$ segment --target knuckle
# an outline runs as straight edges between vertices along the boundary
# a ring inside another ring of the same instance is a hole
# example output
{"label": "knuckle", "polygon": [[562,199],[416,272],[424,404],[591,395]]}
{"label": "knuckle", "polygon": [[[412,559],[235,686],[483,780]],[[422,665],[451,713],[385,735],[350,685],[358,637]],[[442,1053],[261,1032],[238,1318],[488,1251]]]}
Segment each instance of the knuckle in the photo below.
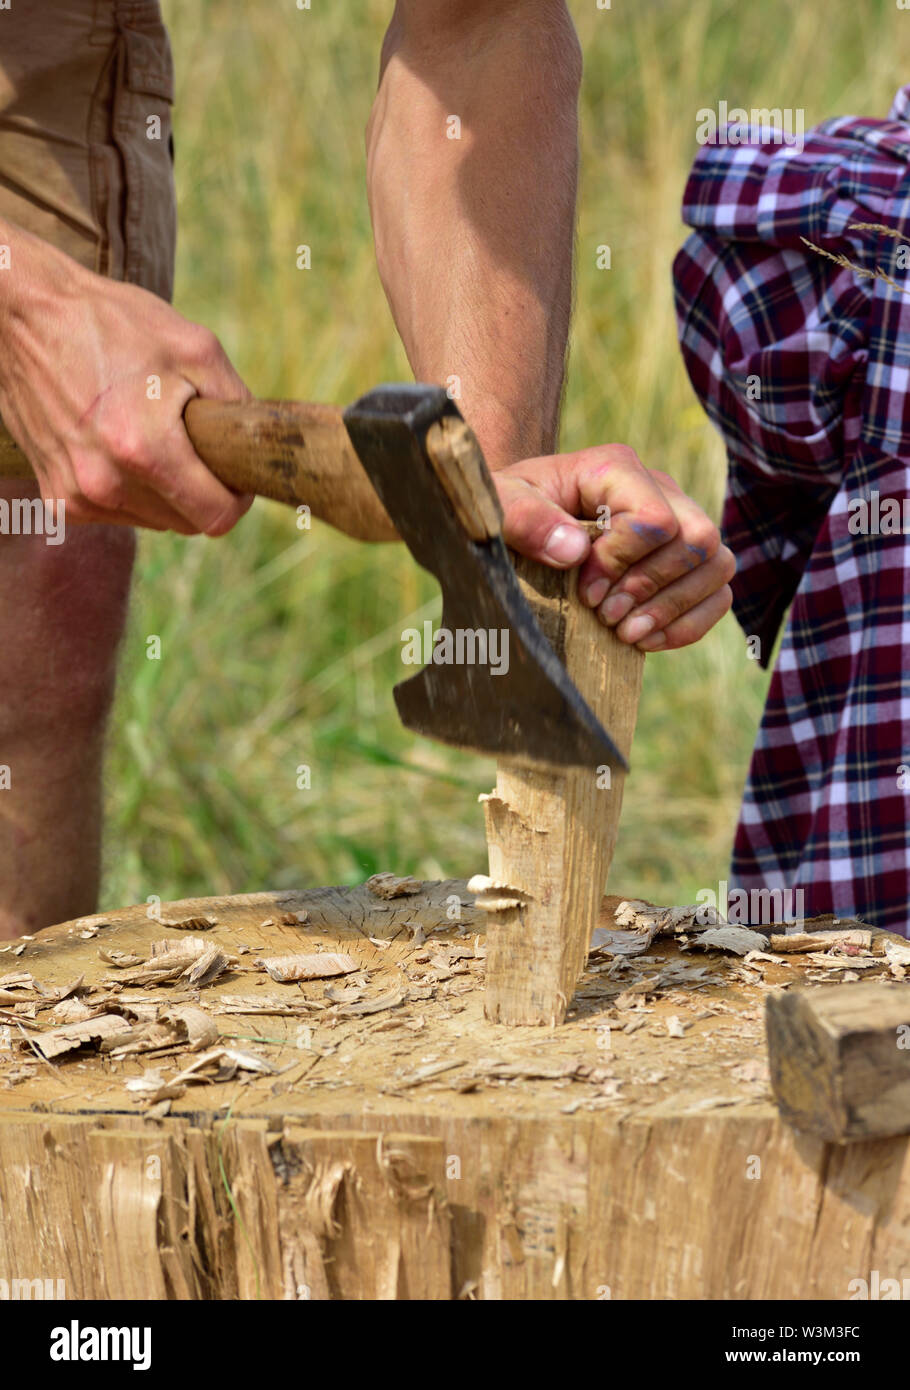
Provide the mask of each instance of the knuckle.
{"label": "knuckle", "polygon": [[687,547],[701,555],[704,560],[712,558],[718,551],[720,547],[720,535],[718,529],[707,516],[700,516],[686,527],[686,541]]}
{"label": "knuckle", "polygon": [[99,432],[99,446],[111,459],[128,466],[135,466],[143,463],[145,451],[144,441],[138,430],[127,421],[121,420],[115,423],[103,424]]}
{"label": "knuckle", "polygon": [[91,507],[109,511],[119,510],[122,506],[124,499],[124,489],[122,480],[115,469],[103,460],[74,461],[73,469],[77,490],[71,505],[78,507],[86,502]]}
{"label": "knuckle", "polygon": [[723,545],[720,549],[720,557],[721,573],[725,584],[729,586],[730,581],[735,577],[737,569],[736,557],[730,549]]}
{"label": "knuckle", "polygon": [[638,605],[649,602],[659,591],[662,586],[659,578],[653,575],[646,570],[627,574],[623,581],[623,590],[631,594]]}
{"label": "knuckle", "polygon": [[637,511],[635,525],[638,532],[658,538],[662,537],[667,541],[675,539],[679,532],[679,522],[671,506],[657,501],[644,503]]}
{"label": "knuckle", "polygon": [[213,365],[222,361],[225,355],[219,340],[214,332],[205,326],[194,324],[188,338],[187,346],[192,359],[203,365]]}
{"label": "knuckle", "polygon": [[579,450],[577,456],[580,464],[584,470],[601,471],[611,466],[622,465],[644,469],[634,450],[629,445],[609,443],[589,446]]}

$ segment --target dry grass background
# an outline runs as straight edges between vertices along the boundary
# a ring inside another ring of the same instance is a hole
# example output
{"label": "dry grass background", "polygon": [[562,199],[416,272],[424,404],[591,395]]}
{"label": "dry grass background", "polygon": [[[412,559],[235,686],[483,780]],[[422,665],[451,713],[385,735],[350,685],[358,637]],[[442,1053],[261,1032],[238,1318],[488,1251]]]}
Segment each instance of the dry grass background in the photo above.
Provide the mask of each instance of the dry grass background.
{"label": "dry grass background", "polygon": [[[397,725],[390,688],[401,675],[399,633],[437,610],[433,584],[400,550],[361,547],[321,527],[299,533],[292,513],[261,501],[231,536],[217,542],[144,535],[108,766],[109,825],[103,902],[355,881],[380,868],[440,877],[485,869],[482,815],[475,796],[491,786],[493,763],[414,739]],[[164,0],[177,63],[176,151],[181,223],[176,302],[181,311],[213,327],[256,394],[347,402],[378,381],[409,376],[374,268],[364,187],[363,131],[374,90],[379,45],[392,3],[313,0],[309,11],[251,0]],[[716,515],[723,488],[723,450],[691,395],[676,345],[669,267],[682,235],[678,205],[694,146],[695,112],[725,97],[731,105],[805,108],[807,126],[835,113],[884,114],[902,78],[900,56],[910,45],[910,15],[881,0],[843,6],[787,0],[619,0],[606,12],[590,0],[569,0],[585,52],[577,298],[562,447],[619,439],[674,476]],[[659,900],[684,901],[725,875],[732,829],[766,683],[730,618],[696,649],[650,658],[612,884]],[[296,270],[295,247],[310,244],[314,268]],[[596,270],[596,246],[612,246],[612,270]],[[148,635],[162,637],[162,660],[145,659]],[[296,788],[299,765],[311,767],[311,790]]]}

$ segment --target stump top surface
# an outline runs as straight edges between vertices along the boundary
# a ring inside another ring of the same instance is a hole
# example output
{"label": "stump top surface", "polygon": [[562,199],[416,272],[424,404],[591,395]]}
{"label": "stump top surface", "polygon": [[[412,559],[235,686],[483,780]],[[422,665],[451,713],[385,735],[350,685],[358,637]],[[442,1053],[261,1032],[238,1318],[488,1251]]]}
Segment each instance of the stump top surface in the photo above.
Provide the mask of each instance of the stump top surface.
{"label": "stump top surface", "polygon": [[[382,902],[362,888],[255,894],[161,904],[160,917],[171,922],[212,917],[216,924],[203,931],[163,925],[144,905],[77,920],[0,948],[0,1117],[33,1113],[242,1117],[299,1122],[355,1115],[440,1116],[488,1118],[492,1112],[555,1121],[600,1110],[617,1119],[774,1112],[768,1082],[763,1013],[767,992],[804,982],[810,966],[805,955],[747,966],[735,955],[681,948],[673,938],[659,939],[634,959],[591,956],[564,1025],[551,1029],[513,1028],[487,1023],[483,1013],[484,921],[462,884],[452,880],[416,897]],[[33,1041],[54,1024],[55,999],[39,992],[66,986],[83,976],[79,999],[104,1013],[142,1005],[147,1016],[178,1003],[194,1004],[211,1018],[221,1037],[197,1053],[179,1041],[114,1059],[92,1042],[48,1060],[37,1055]],[[147,958],[153,942],[189,937],[215,944],[234,959],[230,967],[210,986],[122,986],[123,971],[101,958],[100,950]],[[211,1063],[170,1099],[136,1095],[125,1084],[155,1068],[167,1083],[217,1045],[238,1049],[269,1064],[267,1073],[233,1069],[231,1059]],[[260,957],[341,952],[354,957],[356,974],[279,984],[255,964]],[[439,905],[460,892],[467,907],[459,927],[450,925]],[[601,923],[610,926],[617,897],[605,899]],[[350,1012],[351,1005],[385,1003],[377,1012]],[[300,925],[281,920],[302,910],[310,915]],[[24,972],[37,987],[6,982]],[[411,931],[418,919],[429,932],[423,941]]]}

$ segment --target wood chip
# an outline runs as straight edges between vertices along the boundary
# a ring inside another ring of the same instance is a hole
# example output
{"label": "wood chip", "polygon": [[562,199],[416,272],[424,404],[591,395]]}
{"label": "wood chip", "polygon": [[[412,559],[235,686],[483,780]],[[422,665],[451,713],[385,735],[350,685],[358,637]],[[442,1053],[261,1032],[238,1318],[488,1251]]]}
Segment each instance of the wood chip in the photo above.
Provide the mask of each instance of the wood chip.
{"label": "wood chip", "polygon": [[393,1089],[398,1090],[408,1089],[417,1086],[446,1072],[465,1065],[465,1059],[452,1059],[448,1060],[430,1063],[420,1067],[394,1083]]}
{"label": "wood chip", "polygon": [[809,952],[805,958],[815,966],[823,969],[850,970],[860,970],[881,968],[884,962],[882,958],[870,955],[857,957],[833,952],[821,953]]}
{"label": "wood chip", "polygon": [[34,992],[37,990],[37,983],[31,973],[21,971],[7,974],[0,978],[0,990],[5,991],[19,990],[21,989]]}
{"label": "wood chip", "polygon": [[789,932],[771,935],[770,944],[772,952],[797,953],[824,951],[841,942],[857,946],[863,951],[870,952],[873,948],[873,937],[871,931],[864,929],[852,929],[848,930],[828,930],[820,932]]}
{"label": "wood chip", "polygon": [[592,932],[589,959],[602,955],[615,956],[635,956],[645,953],[652,943],[656,932],[650,929],[643,931],[632,931],[612,930],[598,927]]}
{"label": "wood chip", "polygon": [[148,1068],[141,1077],[126,1079],[125,1088],[131,1093],[154,1104],[166,1100],[178,1099],[186,1093],[186,1085],[167,1082],[160,1070]]}
{"label": "wood chip", "polygon": [[409,876],[397,876],[390,872],[383,872],[372,875],[366,882],[366,886],[371,893],[380,898],[386,900],[417,894],[423,892],[424,882]]}
{"label": "wood chip", "polygon": [[310,954],[297,954],[278,957],[257,957],[252,964],[265,970],[274,981],[283,983],[331,977],[352,973],[361,969],[361,965],[348,954],[332,952],[319,952]]}

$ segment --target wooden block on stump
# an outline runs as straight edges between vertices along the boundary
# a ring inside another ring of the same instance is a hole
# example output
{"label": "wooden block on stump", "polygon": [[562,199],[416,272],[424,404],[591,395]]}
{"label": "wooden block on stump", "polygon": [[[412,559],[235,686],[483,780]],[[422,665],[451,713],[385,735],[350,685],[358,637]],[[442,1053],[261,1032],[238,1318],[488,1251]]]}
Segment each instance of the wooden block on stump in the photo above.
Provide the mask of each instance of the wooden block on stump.
{"label": "wooden block on stump", "polygon": [[[563,1021],[587,955],[615,845],[622,801],[624,774],[607,768],[531,769],[499,761],[495,791],[484,800],[491,881],[504,889],[477,896],[477,907],[489,906],[488,951],[485,1014],[490,1021],[512,1024],[554,1025]],[[580,693],[628,760],[635,725],[645,654],[617,639],[577,597],[578,570],[558,571],[516,555],[515,566],[521,586],[543,630]]]}
{"label": "wooden block on stump", "polygon": [[830,1141],[868,1139],[910,1132],[910,992],[904,984],[879,982],[790,991],[767,998],[766,1025],[772,1086],[782,1117],[795,1127]]}

